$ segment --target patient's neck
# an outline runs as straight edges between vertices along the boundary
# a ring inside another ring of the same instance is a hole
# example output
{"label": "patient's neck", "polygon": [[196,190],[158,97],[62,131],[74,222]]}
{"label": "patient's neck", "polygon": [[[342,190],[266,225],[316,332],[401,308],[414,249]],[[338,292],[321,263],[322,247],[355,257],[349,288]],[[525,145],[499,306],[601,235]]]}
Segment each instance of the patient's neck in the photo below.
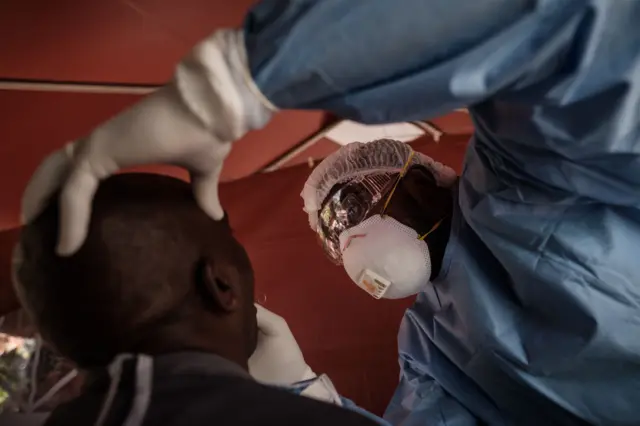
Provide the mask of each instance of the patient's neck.
{"label": "patient's neck", "polygon": [[215,327],[207,327],[200,324],[176,324],[149,331],[132,346],[132,353],[143,353],[155,356],[188,351],[208,353],[214,354],[233,362],[248,370],[248,356],[240,338],[228,330],[222,332]]}

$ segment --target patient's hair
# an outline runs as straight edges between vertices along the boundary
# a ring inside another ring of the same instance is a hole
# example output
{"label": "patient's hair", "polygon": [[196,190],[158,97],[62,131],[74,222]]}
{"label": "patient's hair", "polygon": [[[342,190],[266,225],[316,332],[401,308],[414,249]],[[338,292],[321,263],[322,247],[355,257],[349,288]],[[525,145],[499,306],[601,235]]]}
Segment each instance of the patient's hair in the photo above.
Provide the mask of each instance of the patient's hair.
{"label": "patient's hair", "polygon": [[18,265],[16,287],[21,300],[46,339],[50,341],[63,353],[84,367],[104,365],[117,353],[136,349],[139,343],[167,325],[200,321],[199,311],[216,312],[206,307],[207,300],[194,284],[202,273],[201,262],[205,259],[232,267],[236,278],[253,298],[253,271],[244,249],[234,238],[226,218],[218,222],[211,219],[197,206],[188,184],[177,179],[153,174],[124,174],[111,177],[101,184],[94,199],[88,237],[78,252],[70,257],[59,257],[53,254],[58,235],[58,195],[34,222],[24,228],[21,238],[22,259]]}

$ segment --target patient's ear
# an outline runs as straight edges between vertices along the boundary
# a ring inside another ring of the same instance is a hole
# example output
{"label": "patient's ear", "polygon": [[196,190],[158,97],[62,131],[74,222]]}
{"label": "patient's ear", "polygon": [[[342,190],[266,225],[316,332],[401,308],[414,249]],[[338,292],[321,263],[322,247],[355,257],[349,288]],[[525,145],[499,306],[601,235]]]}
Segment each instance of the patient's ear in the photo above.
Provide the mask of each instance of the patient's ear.
{"label": "patient's ear", "polygon": [[219,312],[230,313],[235,311],[241,307],[241,290],[237,272],[225,262],[216,262],[212,259],[208,258],[204,258],[199,263],[196,279],[197,292],[202,297],[205,304],[209,308]]}

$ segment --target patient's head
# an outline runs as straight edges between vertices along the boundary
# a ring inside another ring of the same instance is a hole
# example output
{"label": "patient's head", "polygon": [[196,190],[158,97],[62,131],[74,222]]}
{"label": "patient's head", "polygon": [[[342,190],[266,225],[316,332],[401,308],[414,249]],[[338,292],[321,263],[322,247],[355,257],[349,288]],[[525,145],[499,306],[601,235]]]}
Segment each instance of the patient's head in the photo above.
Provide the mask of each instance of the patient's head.
{"label": "patient's head", "polygon": [[253,293],[253,271],[244,249],[234,238],[227,219],[219,222],[213,221],[197,206],[188,184],[176,179],[152,174],[126,174],[112,177],[101,184],[93,203],[93,211],[87,240],[75,255],[64,259],[54,254],[58,225],[57,196],[40,217],[23,230],[15,283],[21,302],[36,322],[44,338],[82,367],[88,368],[105,365],[118,353],[133,352],[157,354],[186,350],[213,352],[246,366],[246,361],[255,348],[257,332]]}

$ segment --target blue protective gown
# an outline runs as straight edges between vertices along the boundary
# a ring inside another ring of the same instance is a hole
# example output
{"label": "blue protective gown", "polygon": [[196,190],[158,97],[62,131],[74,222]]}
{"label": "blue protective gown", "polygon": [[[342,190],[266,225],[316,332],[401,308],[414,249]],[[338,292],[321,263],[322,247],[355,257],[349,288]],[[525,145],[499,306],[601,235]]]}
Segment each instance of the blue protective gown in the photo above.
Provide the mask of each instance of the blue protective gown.
{"label": "blue protective gown", "polygon": [[406,313],[399,332],[401,380],[385,416],[395,425],[466,425],[470,424],[573,425],[590,423],[608,425],[640,425],[640,0],[311,0],[261,2],[246,19],[245,36],[252,75],[262,92],[279,108],[321,109],[368,123],[423,119],[467,105],[477,128],[468,150],[458,192],[450,241],[441,274]]}

